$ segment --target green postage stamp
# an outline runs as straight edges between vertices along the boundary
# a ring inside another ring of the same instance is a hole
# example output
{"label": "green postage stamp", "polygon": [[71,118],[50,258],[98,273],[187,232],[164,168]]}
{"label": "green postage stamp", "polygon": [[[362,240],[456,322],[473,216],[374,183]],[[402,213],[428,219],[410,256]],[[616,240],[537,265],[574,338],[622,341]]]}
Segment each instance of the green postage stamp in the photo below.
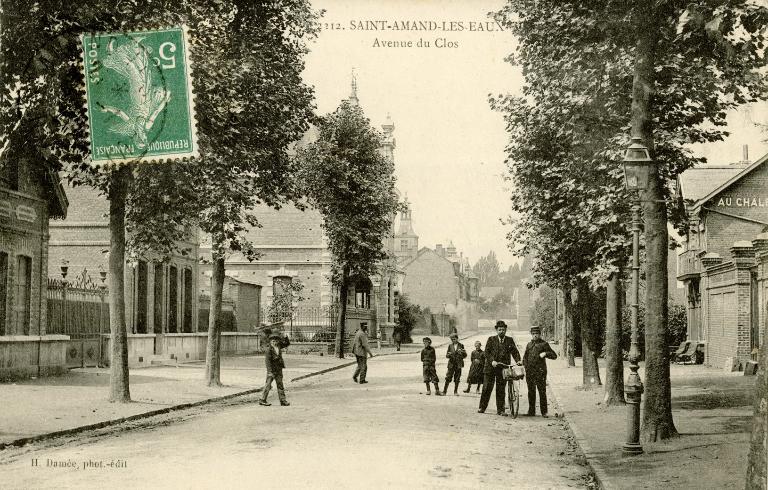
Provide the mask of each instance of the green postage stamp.
{"label": "green postage stamp", "polygon": [[82,35],[87,109],[90,126],[91,158],[94,164],[146,161],[162,161],[197,156],[196,127],[186,28],[175,27],[148,31]]}

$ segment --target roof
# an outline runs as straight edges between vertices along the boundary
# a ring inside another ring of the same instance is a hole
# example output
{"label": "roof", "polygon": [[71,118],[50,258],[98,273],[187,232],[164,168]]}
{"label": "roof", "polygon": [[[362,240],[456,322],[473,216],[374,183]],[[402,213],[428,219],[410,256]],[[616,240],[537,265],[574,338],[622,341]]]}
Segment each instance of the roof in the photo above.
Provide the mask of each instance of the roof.
{"label": "roof", "polygon": [[747,167],[744,165],[729,165],[727,166],[703,166],[689,169],[680,174],[678,178],[679,192],[682,197],[685,201],[690,201],[697,203],[717,189],[724,183],[730,181],[733,177],[738,175]]}
{"label": "roof", "polygon": [[690,210],[695,211],[707,202],[764,164],[768,159],[768,153],[751,164],[740,164],[725,166],[705,166],[689,169],[678,176],[678,191],[682,199],[692,203],[689,207]]}

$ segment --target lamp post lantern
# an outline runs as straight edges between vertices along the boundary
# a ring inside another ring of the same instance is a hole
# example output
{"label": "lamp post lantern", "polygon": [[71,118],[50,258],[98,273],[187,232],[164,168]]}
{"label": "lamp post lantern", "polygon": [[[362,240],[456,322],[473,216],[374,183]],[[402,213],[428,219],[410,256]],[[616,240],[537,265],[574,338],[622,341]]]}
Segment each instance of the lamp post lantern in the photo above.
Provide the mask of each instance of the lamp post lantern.
{"label": "lamp post lantern", "polygon": [[649,172],[653,164],[648,149],[639,137],[633,137],[632,142],[627,149],[623,159],[625,182],[627,190],[637,192],[637,199],[632,206],[632,234],[633,238],[632,255],[631,328],[631,345],[629,355],[629,364],[630,373],[625,384],[625,395],[628,406],[627,425],[627,438],[623,448],[623,455],[638,455],[644,451],[639,441],[640,425],[640,406],[643,390],[643,385],[638,373],[639,366],[638,329],[639,285],[639,260],[640,212],[640,202],[639,195],[640,191],[647,189]]}

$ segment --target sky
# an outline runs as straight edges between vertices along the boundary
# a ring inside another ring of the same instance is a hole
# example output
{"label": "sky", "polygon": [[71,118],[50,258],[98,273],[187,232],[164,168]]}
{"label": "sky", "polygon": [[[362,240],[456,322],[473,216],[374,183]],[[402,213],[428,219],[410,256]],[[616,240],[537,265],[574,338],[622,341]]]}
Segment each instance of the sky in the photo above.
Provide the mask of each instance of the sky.
{"label": "sky", "polygon": [[[315,87],[318,112],[324,114],[332,111],[350,94],[352,74],[354,69],[360,105],[373,125],[379,129],[389,114],[395,126],[395,161],[398,190],[411,202],[414,230],[419,237],[419,245],[434,248],[435,244],[451,242],[473,263],[493,249],[504,268],[519,260],[512,255],[505,235],[509,229],[499,221],[509,215],[510,185],[501,178],[504,173],[504,148],[508,140],[502,116],[489,108],[488,94],[519,93],[523,80],[520,70],[503,60],[515,50],[515,40],[509,31],[501,31],[486,14],[499,9],[505,2],[497,0],[312,0],[313,7],[325,10],[321,31],[307,58],[304,79]],[[712,163],[727,163],[741,159],[742,144],[749,144],[752,161],[768,152],[768,145],[754,123],[768,124],[768,106],[764,105],[732,114],[729,119],[733,135],[724,143],[695,147],[696,152],[710,158]]]}

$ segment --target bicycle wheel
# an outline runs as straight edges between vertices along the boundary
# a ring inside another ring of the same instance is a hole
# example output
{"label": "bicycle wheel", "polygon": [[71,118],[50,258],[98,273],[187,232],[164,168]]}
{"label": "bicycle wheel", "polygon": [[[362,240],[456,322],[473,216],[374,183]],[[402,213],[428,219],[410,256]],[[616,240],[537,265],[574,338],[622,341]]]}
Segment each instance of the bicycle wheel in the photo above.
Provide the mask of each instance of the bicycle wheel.
{"label": "bicycle wheel", "polygon": [[519,390],[517,389],[516,382],[509,380],[509,386],[508,395],[511,415],[514,419],[518,416],[519,412]]}

